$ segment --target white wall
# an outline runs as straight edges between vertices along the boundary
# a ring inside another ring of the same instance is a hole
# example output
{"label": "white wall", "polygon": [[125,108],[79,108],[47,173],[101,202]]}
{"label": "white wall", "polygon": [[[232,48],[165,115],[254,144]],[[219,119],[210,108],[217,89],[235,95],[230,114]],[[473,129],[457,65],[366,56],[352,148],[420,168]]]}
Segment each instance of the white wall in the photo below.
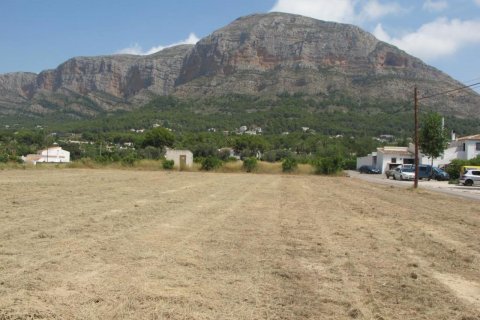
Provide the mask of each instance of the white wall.
{"label": "white wall", "polygon": [[477,141],[466,141],[466,149],[467,159],[471,159],[476,157],[476,156],[480,154],[480,151],[477,151],[476,148],[476,142],[479,142]]}
{"label": "white wall", "polygon": [[362,165],[373,165],[373,158],[372,154],[370,154],[364,157],[361,157],[357,158],[357,162],[356,167],[357,171]]}
{"label": "white wall", "polygon": [[50,148],[43,150],[40,151],[40,155],[43,157],[36,162],[60,163],[69,162],[70,162],[70,152],[64,150],[60,147],[52,147],[54,148]]}
{"label": "white wall", "polygon": [[193,163],[193,155],[191,151],[187,150],[179,150],[167,149],[165,156],[166,160],[173,160],[176,167],[180,167],[180,156],[185,154],[186,158],[186,166],[188,167],[192,167]]}

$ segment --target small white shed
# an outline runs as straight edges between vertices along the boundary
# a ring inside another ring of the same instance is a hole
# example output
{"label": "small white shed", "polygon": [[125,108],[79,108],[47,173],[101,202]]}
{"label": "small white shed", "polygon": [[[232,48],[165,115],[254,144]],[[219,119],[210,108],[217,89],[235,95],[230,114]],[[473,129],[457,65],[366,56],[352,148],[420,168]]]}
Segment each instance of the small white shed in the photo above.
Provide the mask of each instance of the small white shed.
{"label": "small white shed", "polygon": [[187,150],[179,150],[171,149],[167,148],[166,151],[165,158],[168,160],[173,160],[174,162],[174,166],[182,170],[183,169],[192,167],[193,163],[193,154],[191,151]]}

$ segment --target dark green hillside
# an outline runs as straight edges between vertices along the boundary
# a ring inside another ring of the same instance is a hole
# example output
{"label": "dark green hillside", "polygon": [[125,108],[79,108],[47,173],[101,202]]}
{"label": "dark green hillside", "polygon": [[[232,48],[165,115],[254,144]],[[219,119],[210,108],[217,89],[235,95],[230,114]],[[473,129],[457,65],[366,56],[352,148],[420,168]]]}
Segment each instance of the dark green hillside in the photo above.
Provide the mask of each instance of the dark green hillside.
{"label": "dark green hillside", "polygon": [[[218,132],[228,131],[233,132],[241,126],[260,127],[264,135],[298,132],[302,132],[302,127],[307,127],[320,135],[341,135],[357,137],[367,136],[374,137],[383,134],[390,134],[396,137],[410,137],[413,129],[413,109],[411,105],[385,102],[362,102],[344,97],[316,100],[305,96],[284,94],[273,98],[265,98],[254,96],[231,95],[220,97],[211,97],[198,100],[182,99],[171,97],[157,97],[142,107],[130,112],[105,113],[90,119],[76,120],[60,112],[40,118],[33,118],[28,116],[4,117],[0,118],[0,125],[4,126],[33,128],[38,125],[47,127],[49,131],[70,132],[74,133],[127,131],[131,129],[149,129],[155,124],[171,129],[176,133],[193,132],[205,132],[213,127]],[[460,134],[480,133],[480,124],[476,121],[451,117],[446,117],[446,126]]]}

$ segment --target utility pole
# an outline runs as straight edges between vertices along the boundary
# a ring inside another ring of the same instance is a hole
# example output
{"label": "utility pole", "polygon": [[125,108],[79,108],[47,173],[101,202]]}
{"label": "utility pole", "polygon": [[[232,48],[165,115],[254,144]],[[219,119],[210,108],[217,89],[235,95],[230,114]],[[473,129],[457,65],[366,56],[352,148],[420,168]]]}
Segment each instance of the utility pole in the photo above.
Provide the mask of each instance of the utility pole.
{"label": "utility pole", "polygon": [[415,133],[414,137],[415,149],[415,158],[414,160],[415,164],[415,168],[414,187],[415,189],[418,188],[418,184],[419,164],[419,144],[418,123],[418,93],[416,85],[414,88],[414,111]]}
{"label": "utility pole", "polygon": [[[457,88],[441,92],[427,96],[425,96],[418,98],[417,86],[415,84],[414,91],[414,111],[415,133],[414,139],[415,145],[415,169],[414,188],[418,188],[418,184],[419,162],[419,145],[418,122],[418,101],[420,100],[429,99],[438,96],[444,95],[449,93],[458,91],[473,87],[480,85],[480,82],[478,82],[473,84],[464,86]],[[433,158],[432,161],[433,164]]]}

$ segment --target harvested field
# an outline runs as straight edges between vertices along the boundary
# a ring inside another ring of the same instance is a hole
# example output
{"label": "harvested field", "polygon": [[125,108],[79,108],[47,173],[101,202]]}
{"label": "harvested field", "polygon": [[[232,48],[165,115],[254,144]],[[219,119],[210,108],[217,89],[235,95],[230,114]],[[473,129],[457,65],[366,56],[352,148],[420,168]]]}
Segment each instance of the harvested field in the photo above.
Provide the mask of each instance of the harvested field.
{"label": "harvested field", "polygon": [[354,179],[285,175],[188,173],[110,170],[65,169],[61,170],[0,170],[0,319],[377,319],[447,319],[470,320],[480,319],[480,215],[479,202],[428,192],[377,185]]}

